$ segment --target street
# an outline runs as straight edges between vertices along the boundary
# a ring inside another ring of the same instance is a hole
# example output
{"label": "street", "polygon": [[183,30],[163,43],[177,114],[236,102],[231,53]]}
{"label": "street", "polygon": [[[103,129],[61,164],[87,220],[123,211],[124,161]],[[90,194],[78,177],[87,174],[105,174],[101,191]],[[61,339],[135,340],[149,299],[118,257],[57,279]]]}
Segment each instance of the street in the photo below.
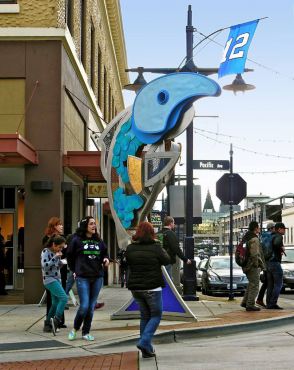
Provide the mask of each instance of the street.
{"label": "street", "polygon": [[282,294],[280,294],[280,297],[283,298],[291,300],[294,300],[294,290],[286,290],[286,292]]}
{"label": "street", "polygon": [[156,345],[157,359],[157,370],[188,370],[205,369],[209,370],[218,369],[245,369],[255,370],[266,369],[293,369],[294,354],[293,350],[294,340],[294,325],[286,326],[260,331],[247,332],[243,334],[211,338],[212,339],[188,340],[173,344]]}

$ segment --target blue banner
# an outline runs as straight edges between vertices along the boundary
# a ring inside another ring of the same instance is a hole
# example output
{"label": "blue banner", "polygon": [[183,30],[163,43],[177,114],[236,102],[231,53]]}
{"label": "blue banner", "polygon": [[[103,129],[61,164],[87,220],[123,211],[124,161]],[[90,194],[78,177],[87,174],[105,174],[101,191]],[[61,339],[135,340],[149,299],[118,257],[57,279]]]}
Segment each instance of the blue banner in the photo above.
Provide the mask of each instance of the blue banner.
{"label": "blue banner", "polygon": [[248,50],[256,29],[259,20],[256,20],[248,22],[242,24],[231,26],[229,36],[223,53],[223,57],[221,61],[218,73],[219,78],[225,75],[242,73],[244,70],[247,57]]}

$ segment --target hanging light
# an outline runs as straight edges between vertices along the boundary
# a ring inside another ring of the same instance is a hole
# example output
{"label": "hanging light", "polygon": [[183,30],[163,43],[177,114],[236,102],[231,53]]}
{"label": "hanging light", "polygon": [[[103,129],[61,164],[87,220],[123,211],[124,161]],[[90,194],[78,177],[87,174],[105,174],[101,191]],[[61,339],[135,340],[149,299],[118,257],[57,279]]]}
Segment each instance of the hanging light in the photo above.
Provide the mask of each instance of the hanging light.
{"label": "hanging light", "polygon": [[144,68],[142,67],[138,67],[137,72],[138,70],[138,75],[136,79],[133,84],[129,84],[124,86],[124,89],[137,92],[138,91],[145,85],[147,84],[147,83],[143,75]]}
{"label": "hanging light", "polygon": [[233,91],[234,93],[235,94],[240,91],[244,92],[246,91],[255,89],[255,86],[250,84],[246,84],[240,73],[236,75],[236,77],[232,83],[233,84],[223,86],[223,89],[226,90]]}

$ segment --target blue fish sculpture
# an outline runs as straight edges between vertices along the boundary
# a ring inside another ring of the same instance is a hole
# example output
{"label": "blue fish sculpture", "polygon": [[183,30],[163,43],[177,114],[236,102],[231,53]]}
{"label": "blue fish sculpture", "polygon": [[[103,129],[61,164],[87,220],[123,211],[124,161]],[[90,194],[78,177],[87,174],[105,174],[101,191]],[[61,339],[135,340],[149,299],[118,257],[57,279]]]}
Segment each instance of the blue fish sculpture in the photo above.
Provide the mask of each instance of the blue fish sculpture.
{"label": "blue fish sculpture", "polygon": [[99,138],[93,133],[92,137],[101,151],[101,171],[107,183],[108,197],[113,218],[116,226],[117,238],[120,247],[124,249],[129,242],[131,232],[139,222],[144,221],[151,210],[157,197],[168,181],[181,154],[181,146],[171,141],[184,131],[193,119],[194,113],[193,102],[202,97],[220,95],[221,89],[215,81],[200,74],[187,72],[179,72],[160,77],[152,81],[143,87],[136,96],[133,106],[127,108],[116,116],[109,124]]}

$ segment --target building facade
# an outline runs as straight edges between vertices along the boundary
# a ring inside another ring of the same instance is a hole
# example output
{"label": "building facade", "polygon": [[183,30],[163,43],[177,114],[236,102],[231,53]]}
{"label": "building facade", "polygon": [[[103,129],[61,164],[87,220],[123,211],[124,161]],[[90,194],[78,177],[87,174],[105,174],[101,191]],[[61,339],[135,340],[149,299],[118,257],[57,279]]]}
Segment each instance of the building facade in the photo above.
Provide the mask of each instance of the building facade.
{"label": "building facade", "polygon": [[89,183],[104,183],[100,168],[100,155],[90,137],[91,131],[99,134],[115,115],[124,108],[122,89],[129,81],[125,70],[127,63],[119,0],[48,0],[41,1],[19,0],[15,1],[0,1],[0,191],[0,225],[8,248],[12,249],[12,272],[7,285],[15,289],[24,289],[24,303],[37,303],[43,292],[40,269],[41,240],[49,217],[56,216],[63,220],[66,235],[76,230],[78,220],[87,213],[94,213],[101,228],[101,233],[108,245],[110,255],[116,252],[115,231],[106,200],[95,202],[88,197]]}

